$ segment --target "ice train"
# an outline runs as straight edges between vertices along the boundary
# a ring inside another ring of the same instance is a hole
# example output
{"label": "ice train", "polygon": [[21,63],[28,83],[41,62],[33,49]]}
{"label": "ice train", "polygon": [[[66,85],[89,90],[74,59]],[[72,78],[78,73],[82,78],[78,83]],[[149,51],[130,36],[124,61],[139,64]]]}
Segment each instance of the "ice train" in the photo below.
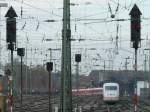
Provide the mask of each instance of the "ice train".
{"label": "ice train", "polygon": [[118,102],[120,98],[119,85],[118,83],[110,82],[106,83],[105,84],[104,82],[103,87],[99,88],[92,88],[80,89],[76,90],[78,89],[73,89],[72,92],[73,96],[82,96],[99,95],[103,97],[103,101],[107,103],[114,103]]}
{"label": "ice train", "polygon": [[119,84],[117,83],[113,83],[109,82],[111,83],[104,83],[103,86],[103,101],[107,103],[115,103],[119,101]]}

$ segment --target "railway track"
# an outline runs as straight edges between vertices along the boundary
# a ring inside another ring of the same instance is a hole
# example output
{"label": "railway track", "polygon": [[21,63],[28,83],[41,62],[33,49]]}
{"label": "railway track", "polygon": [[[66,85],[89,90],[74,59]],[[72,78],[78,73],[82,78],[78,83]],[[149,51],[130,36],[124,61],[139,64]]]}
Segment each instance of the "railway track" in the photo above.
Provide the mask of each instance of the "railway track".
{"label": "railway track", "polygon": [[[121,100],[117,103],[113,105],[108,105],[104,103],[101,103],[97,109],[96,108],[94,112],[134,112],[134,105],[132,101],[128,99],[123,99]],[[137,112],[150,112],[150,105],[149,101],[147,102],[143,101],[139,103],[137,107]]]}
{"label": "railway track", "polygon": [[150,103],[149,99],[147,100],[148,99],[143,99],[139,101],[138,105],[138,109],[142,112],[150,112]]}
{"label": "railway track", "polygon": [[[15,99],[13,109],[14,112],[42,112],[40,111],[48,112],[49,103],[48,96],[24,96],[23,99],[23,103],[21,107],[20,103],[20,99],[18,98]],[[59,98],[55,97],[54,96],[51,100],[51,104],[54,105],[54,104],[58,104],[59,100]]]}
{"label": "railway track", "polygon": [[[101,97],[99,96],[81,96],[79,97],[73,97],[73,107],[74,109],[77,105],[82,108],[82,112],[133,112],[134,110],[134,106],[133,102],[129,99],[125,99],[125,98],[122,99],[117,103],[113,105],[108,105],[103,102]],[[23,104],[21,108],[20,105],[20,99],[19,97],[15,98],[14,102],[13,111],[16,112],[48,112],[49,103],[48,96],[44,95],[45,96],[24,96],[23,99]],[[149,101],[148,101],[142,100],[144,101],[140,101],[140,103],[138,105],[138,111],[136,112],[150,112],[150,105]],[[53,107],[57,105],[58,107],[60,102],[60,101],[59,97],[55,97],[57,96],[53,97],[52,96],[51,103],[53,106]]]}
{"label": "railway track", "polygon": [[[24,96],[23,99],[23,103],[21,107],[20,104],[20,99],[19,97],[15,98],[13,109],[14,112],[43,112],[41,111],[45,112],[48,112],[49,103],[48,96]],[[73,97],[73,108],[75,108],[78,101],[78,107],[79,105],[82,109],[82,110],[86,111],[91,109],[92,108],[97,106],[98,102],[99,100],[100,102],[99,96],[83,96],[85,97],[81,96],[83,97],[78,97],[78,99],[75,97]],[[51,99],[51,103],[53,106],[56,105],[58,106],[60,101],[59,97],[54,97]]]}

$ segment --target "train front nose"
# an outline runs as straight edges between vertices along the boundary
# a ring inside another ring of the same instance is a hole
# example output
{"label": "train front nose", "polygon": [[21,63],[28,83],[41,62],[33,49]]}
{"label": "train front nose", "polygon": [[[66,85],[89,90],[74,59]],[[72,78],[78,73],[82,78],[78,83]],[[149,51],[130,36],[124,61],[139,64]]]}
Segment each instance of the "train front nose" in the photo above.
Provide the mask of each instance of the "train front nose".
{"label": "train front nose", "polygon": [[113,93],[111,93],[111,92],[106,95],[108,96],[115,96],[117,94]]}
{"label": "train front nose", "polygon": [[107,94],[107,96],[109,99],[113,99],[116,95],[115,94],[110,92],[110,93]]}

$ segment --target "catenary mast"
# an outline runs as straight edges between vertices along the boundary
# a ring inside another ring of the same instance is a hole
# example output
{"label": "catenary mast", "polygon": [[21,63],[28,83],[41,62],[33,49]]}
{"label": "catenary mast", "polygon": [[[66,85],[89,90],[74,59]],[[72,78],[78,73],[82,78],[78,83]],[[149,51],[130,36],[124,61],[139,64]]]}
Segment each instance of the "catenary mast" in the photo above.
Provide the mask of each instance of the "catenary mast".
{"label": "catenary mast", "polygon": [[61,92],[61,112],[72,112],[72,92],[71,75],[71,38],[70,21],[70,0],[63,0],[63,22],[62,39],[62,57],[61,78],[62,91]]}

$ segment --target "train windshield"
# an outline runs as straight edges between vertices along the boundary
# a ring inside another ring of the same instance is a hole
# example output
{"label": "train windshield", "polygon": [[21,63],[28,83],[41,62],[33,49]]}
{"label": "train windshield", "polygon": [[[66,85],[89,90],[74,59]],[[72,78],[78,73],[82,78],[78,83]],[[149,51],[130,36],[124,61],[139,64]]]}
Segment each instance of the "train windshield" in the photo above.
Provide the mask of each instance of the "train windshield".
{"label": "train windshield", "polygon": [[105,89],[108,90],[117,90],[117,86],[106,86]]}

